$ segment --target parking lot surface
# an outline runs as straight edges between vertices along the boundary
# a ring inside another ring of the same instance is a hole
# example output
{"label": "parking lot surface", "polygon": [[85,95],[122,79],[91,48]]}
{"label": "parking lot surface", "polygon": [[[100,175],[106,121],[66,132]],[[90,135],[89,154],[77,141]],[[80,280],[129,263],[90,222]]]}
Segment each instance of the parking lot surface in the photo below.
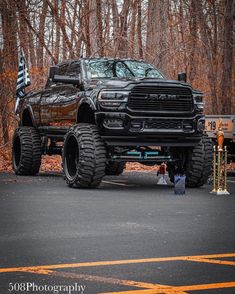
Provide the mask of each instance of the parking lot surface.
{"label": "parking lot surface", "polygon": [[18,177],[13,174],[0,173],[0,293],[128,293],[209,293],[235,293],[235,177],[228,177],[228,189],[231,195],[217,196],[209,193],[212,188],[210,184],[198,189],[187,189],[185,196],[174,196],[173,186],[158,186],[155,173],[126,172],[120,177],[106,177],[99,189],[73,189],[66,187],[62,174],[50,173],[43,173],[35,177]]}

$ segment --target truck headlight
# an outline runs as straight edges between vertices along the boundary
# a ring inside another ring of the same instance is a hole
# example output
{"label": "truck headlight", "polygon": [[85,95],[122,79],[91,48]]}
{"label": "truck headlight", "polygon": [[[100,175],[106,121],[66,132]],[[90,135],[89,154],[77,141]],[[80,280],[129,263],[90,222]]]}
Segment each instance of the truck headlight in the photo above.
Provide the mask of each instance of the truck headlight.
{"label": "truck headlight", "polygon": [[203,96],[202,94],[194,93],[193,95],[194,103],[196,106],[198,110],[202,111],[204,107]]}
{"label": "truck headlight", "polygon": [[111,91],[101,91],[98,96],[98,101],[100,102],[101,106],[108,107],[117,107],[121,105],[122,103],[126,103],[128,100],[129,92],[127,91],[115,91],[117,92]]}

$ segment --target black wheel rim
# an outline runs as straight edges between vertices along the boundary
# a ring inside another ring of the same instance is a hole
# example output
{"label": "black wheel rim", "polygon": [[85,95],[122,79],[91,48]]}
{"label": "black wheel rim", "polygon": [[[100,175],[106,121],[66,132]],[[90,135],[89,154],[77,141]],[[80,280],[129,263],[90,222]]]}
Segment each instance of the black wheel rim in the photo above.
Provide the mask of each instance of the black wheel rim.
{"label": "black wheel rim", "polygon": [[15,141],[14,139],[13,150],[13,164],[15,169],[17,169],[19,166],[21,158],[21,144],[19,136],[16,136]]}
{"label": "black wheel rim", "polygon": [[67,178],[71,181],[76,177],[77,173],[78,166],[79,160],[79,148],[78,144],[77,139],[74,135],[70,135],[67,139],[64,151],[64,171]]}

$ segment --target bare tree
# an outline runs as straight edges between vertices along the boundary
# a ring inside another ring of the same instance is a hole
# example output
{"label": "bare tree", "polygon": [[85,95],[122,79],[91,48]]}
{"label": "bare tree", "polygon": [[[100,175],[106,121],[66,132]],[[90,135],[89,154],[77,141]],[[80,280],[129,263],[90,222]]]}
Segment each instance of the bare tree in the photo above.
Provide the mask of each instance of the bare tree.
{"label": "bare tree", "polygon": [[222,114],[226,114],[231,113],[231,109],[232,101],[231,99],[232,95],[232,80],[233,58],[233,25],[233,21],[235,18],[235,1],[233,0],[225,0],[225,7],[224,30],[224,35],[223,58],[222,76],[221,83],[221,112]]}
{"label": "bare tree", "polygon": [[[47,4],[46,0],[43,0],[42,12],[41,12],[39,20],[39,30],[38,34],[39,36],[39,40],[44,40],[45,36],[45,21],[48,8],[48,4]],[[42,42],[38,42],[37,53],[37,66],[38,68],[42,68],[43,66],[43,46]]]}
{"label": "bare tree", "polygon": [[177,73],[183,70],[187,71],[190,83],[205,92],[206,104],[206,112],[216,114],[233,113],[235,109],[235,98],[234,39],[234,10],[235,0],[134,0],[35,0],[31,1],[21,0],[0,0],[0,7],[0,95],[0,114],[1,130],[0,135],[5,143],[9,141],[9,125],[15,97],[15,89],[17,73],[17,47],[23,47],[30,69],[31,79],[33,83],[32,88],[41,85],[46,76],[45,68],[50,64],[57,63],[68,58],[78,58],[82,50],[84,56],[103,56],[143,58],[152,63],[165,72],[169,78],[175,78]]}
{"label": "bare tree", "polygon": [[103,40],[103,33],[102,16],[102,9],[101,0],[96,0],[96,9],[97,27],[97,44],[99,55],[99,56],[103,56],[104,55]]}
{"label": "bare tree", "polygon": [[8,143],[9,139],[9,131],[8,127],[9,123],[9,114],[10,110],[9,99],[11,95],[15,89],[16,70],[18,61],[17,56],[17,39],[16,30],[17,26],[16,17],[16,8],[14,3],[10,0],[0,1],[0,10],[2,22],[3,46],[0,57],[0,64],[1,82],[0,109],[1,119],[1,123],[3,136],[3,140],[4,144]]}
{"label": "bare tree", "polygon": [[166,71],[167,36],[167,22],[168,0],[148,0],[148,20],[147,27],[146,50],[146,56],[149,61],[155,63],[164,71]]}
{"label": "bare tree", "polygon": [[212,110],[214,114],[217,114],[219,109],[219,100],[217,92],[217,86],[216,88],[217,81],[216,72],[214,64],[214,58],[212,48],[212,44],[211,37],[209,33],[209,30],[208,25],[206,21],[206,17],[203,9],[202,2],[201,0],[197,0],[199,1],[195,1],[195,6],[199,23],[201,36],[203,45],[203,49],[205,54],[207,58],[208,72],[208,79],[210,87],[212,103]]}
{"label": "bare tree", "polygon": [[142,34],[141,29],[142,25],[141,21],[142,23],[141,7],[141,0],[138,0],[137,8],[138,14],[137,28],[138,38],[138,48],[139,58],[142,59],[143,59],[143,55]]}

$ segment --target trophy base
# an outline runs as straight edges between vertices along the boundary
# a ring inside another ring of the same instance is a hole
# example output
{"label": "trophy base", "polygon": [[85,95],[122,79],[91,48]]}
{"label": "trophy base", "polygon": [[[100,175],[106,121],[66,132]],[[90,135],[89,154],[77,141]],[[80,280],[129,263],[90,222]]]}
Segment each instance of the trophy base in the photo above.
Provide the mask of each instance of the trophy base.
{"label": "trophy base", "polygon": [[213,190],[209,193],[213,194],[218,195],[230,195],[230,193],[226,190]]}

